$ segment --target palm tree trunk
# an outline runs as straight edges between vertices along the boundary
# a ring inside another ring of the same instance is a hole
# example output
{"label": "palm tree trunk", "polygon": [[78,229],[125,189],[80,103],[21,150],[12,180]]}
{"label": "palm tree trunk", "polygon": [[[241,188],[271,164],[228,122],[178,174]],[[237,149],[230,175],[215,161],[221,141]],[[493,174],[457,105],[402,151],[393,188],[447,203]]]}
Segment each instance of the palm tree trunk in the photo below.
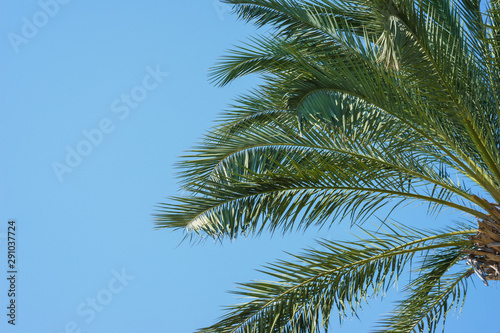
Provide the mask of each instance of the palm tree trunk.
{"label": "palm tree trunk", "polygon": [[475,273],[481,278],[486,285],[488,285],[487,280],[500,280],[500,212],[499,205],[490,203],[484,199],[479,199],[482,201],[489,207],[487,217],[481,220],[478,220],[478,233],[474,236],[470,237],[473,247],[471,250],[466,250],[463,252],[468,254],[467,259],[467,263],[473,268]]}

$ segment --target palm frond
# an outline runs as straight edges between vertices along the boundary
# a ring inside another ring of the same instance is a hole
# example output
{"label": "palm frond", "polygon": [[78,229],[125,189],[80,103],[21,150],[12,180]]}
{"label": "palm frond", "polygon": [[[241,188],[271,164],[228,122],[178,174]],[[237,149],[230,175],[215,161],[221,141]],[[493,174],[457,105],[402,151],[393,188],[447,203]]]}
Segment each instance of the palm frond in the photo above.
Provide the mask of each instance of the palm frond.
{"label": "palm frond", "polygon": [[462,265],[462,270],[454,273],[448,273],[463,257],[463,247],[457,246],[452,246],[439,252],[431,254],[425,257],[419,270],[420,275],[406,287],[407,297],[397,305],[391,314],[380,322],[380,328],[377,332],[434,332],[439,328],[439,324],[444,325],[446,316],[454,307],[459,310],[462,308],[465,299],[467,288],[466,278],[470,275],[469,270]]}
{"label": "palm frond", "polygon": [[478,227],[432,232],[398,226],[381,235],[369,232],[357,242],[321,242],[321,250],[309,250],[292,261],[283,261],[267,266],[265,272],[277,281],[244,283],[235,294],[251,298],[248,302],[231,307],[222,319],[201,332],[317,332],[328,329],[332,310],[341,318],[356,316],[368,297],[383,295],[412,262],[420,267],[405,289],[407,296],[379,324],[380,332],[434,332],[452,309],[461,305],[466,294],[466,279],[474,272],[459,263],[464,252],[474,264],[475,272],[488,280],[500,280],[500,208],[500,21],[499,1],[461,0],[227,0],[241,19],[269,29],[230,51],[211,70],[211,81],[222,86],[250,73],[261,75],[263,83],[249,93],[238,98],[197,146],[185,154],[179,164],[179,176],[183,195],[171,198],[160,206],[156,218],[157,228],[183,229],[191,237],[220,239],[259,234],[264,231],[284,233],[313,226],[331,226],[334,221],[349,220],[352,225],[360,224],[383,207],[393,208],[412,201],[429,203],[428,212],[434,214],[450,208],[478,219]]}
{"label": "palm frond", "polygon": [[[292,102],[289,107],[296,107],[292,100],[299,100],[313,91],[324,90],[343,92],[356,96],[413,126],[422,135],[436,140],[435,144],[450,157],[475,181],[485,188],[495,198],[500,198],[497,181],[499,156],[498,121],[496,98],[488,78],[483,59],[477,56],[477,50],[469,46],[460,13],[464,12],[469,16],[477,17],[477,9],[474,4],[454,7],[437,1],[425,1],[418,8],[411,2],[369,1],[359,8],[369,10],[378,23],[362,21],[363,15],[356,15],[359,10],[346,11],[341,15],[327,12],[341,10],[329,2],[322,7],[317,3],[302,7],[295,1],[264,1],[260,2],[232,1],[246,15],[252,12],[258,17],[263,9],[269,7],[292,20],[308,23],[309,28],[318,33],[305,36],[281,34],[278,40],[264,38],[256,42],[253,48],[240,48],[230,62],[222,62],[212,73],[226,83],[249,72],[260,72],[279,76],[272,84],[284,86],[284,98]],[[384,70],[374,65],[381,58],[396,57],[397,62],[401,62],[401,70],[397,72]],[[361,20],[364,27],[374,27],[373,31],[359,34],[350,23],[354,20]],[[395,50],[376,46],[381,43],[390,43]],[[356,17],[346,21],[350,13]],[[299,18],[295,12],[303,13]],[[240,64],[245,69],[239,70]]]}
{"label": "palm frond", "polygon": [[[437,249],[446,248],[461,248],[468,243],[466,235],[473,233],[473,230],[464,231],[434,232],[419,230],[397,225],[392,225],[389,232],[375,233],[366,231],[367,238],[361,238],[354,242],[343,242],[321,241],[319,249],[309,249],[304,254],[295,256],[293,261],[282,261],[265,267],[264,273],[276,281],[259,281],[242,284],[234,294],[246,299],[245,303],[231,306],[219,322],[198,332],[320,332],[321,329],[328,330],[331,314],[337,314],[340,321],[356,315],[369,298],[380,297],[396,284],[408,265],[419,258],[424,258]],[[448,297],[448,289],[440,287],[449,281],[438,274],[457,259],[453,259],[442,257],[439,262],[433,264],[427,260],[422,264],[424,272],[416,283],[410,286],[424,285],[433,292],[419,292],[418,299],[423,304],[436,298]],[[433,309],[423,312],[430,315]]]}
{"label": "palm frond", "polygon": [[452,180],[446,169],[446,163],[452,166],[452,161],[438,160],[432,156],[433,147],[401,123],[375,109],[364,108],[355,118],[336,116],[330,111],[331,120],[322,127],[306,124],[302,133],[298,128],[294,115],[289,113],[279,113],[279,122],[271,118],[247,128],[228,133],[223,129],[222,134],[217,131],[182,164],[186,196],[173,198],[174,203],[162,206],[162,211],[157,216],[157,227],[173,227],[217,237],[236,237],[241,233],[248,234],[259,233],[266,229],[272,232],[306,228],[313,224],[320,225],[349,217],[352,222],[361,221],[386,204],[398,204],[406,200],[422,200],[431,203],[434,208],[449,207],[480,217],[485,217],[480,211],[457,199],[476,201],[468,189]]}

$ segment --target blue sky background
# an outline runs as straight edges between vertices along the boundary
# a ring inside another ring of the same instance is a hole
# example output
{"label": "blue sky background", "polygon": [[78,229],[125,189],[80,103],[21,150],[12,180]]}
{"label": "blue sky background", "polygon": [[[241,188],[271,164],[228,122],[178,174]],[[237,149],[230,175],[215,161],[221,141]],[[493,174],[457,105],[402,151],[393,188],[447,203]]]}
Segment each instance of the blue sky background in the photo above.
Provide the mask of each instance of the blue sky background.
{"label": "blue sky background", "polygon": [[[157,203],[177,193],[174,164],[183,151],[193,146],[233,97],[256,84],[259,78],[245,78],[226,88],[215,88],[207,80],[207,70],[224,51],[253,33],[255,28],[236,21],[227,6],[211,0],[159,1],[62,1],[55,7],[55,0],[0,1],[0,89],[1,93],[0,152],[0,276],[6,276],[6,243],[7,221],[14,218],[17,222],[18,266],[16,327],[7,324],[7,278],[0,281],[0,331],[50,333],[73,332],[161,332],[186,333],[210,324],[222,314],[221,307],[238,301],[226,292],[237,283],[261,277],[255,269],[275,258],[287,258],[283,251],[297,252],[302,248],[315,245],[313,238],[336,239],[346,237],[347,224],[293,235],[244,239],[222,245],[209,242],[201,245],[181,244],[182,232],[154,231],[152,217]],[[476,279],[476,287],[471,283],[463,315],[448,318],[447,332],[498,332],[500,325],[498,314],[499,284],[485,288]],[[371,302],[361,319],[345,322],[339,332],[366,332],[399,296],[396,291],[383,302]],[[410,207],[398,215],[398,220],[416,225],[444,227],[449,220],[461,217],[445,213],[438,221],[425,217],[425,207]],[[79,149],[87,155],[73,162],[73,167],[55,172],[53,166],[67,164],[68,151]],[[132,94],[141,102],[126,105],[126,95]],[[93,133],[94,144],[88,145],[85,133]],[[92,309],[93,298],[102,302]],[[163,72],[155,79],[150,71]],[[51,15],[43,14],[43,6]]]}

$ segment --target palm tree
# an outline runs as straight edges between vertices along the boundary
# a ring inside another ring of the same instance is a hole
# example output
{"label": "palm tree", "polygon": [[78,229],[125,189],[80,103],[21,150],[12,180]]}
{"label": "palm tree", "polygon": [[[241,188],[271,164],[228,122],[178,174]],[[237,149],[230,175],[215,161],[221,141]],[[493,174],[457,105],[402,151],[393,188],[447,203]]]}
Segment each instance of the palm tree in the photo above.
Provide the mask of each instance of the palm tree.
{"label": "palm tree", "polygon": [[465,222],[451,224],[438,230],[425,230],[384,221],[382,231],[374,232],[362,229],[364,235],[357,241],[320,241],[320,249],[311,249],[289,261],[279,261],[265,270],[275,281],[260,281],[243,284],[235,293],[248,298],[246,303],[232,306],[218,322],[199,332],[317,332],[328,329],[331,313],[337,313],[342,318],[355,315],[368,297],[382,296],[402,274],[412,273],[403,300],[376,326],[379,332],[433,332],[451,309],[462,304],[468,280],[478,278],[485,282],[500,279],[500,129],[500,3],[495,0],[482,5],[479,0],[308,0],[229,0],[239,18],[270,29],[228,53],[211,72],[213,81],[222,86],[242,76],[254,73],[261,74],[263,83],[236,101],[199,145],[182,158],[180,178],[184,195],[170,199],[157,213],[157,228],[184,229],[192,239],[214,238],[220,240],[269,232],[287,232],[344,220],[358,226],[384,207],[396,208],[403,203],[428,203],[428,212],[436,214],[448,208],[462,213]]}

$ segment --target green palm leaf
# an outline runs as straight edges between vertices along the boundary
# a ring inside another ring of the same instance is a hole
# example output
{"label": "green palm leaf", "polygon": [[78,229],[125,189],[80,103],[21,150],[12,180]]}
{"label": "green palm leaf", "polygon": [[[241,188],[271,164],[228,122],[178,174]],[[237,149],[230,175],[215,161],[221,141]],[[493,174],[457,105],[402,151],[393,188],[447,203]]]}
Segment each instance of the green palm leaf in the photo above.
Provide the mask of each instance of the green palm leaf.
{"label": "green palm leaf", "polygon": [[[370,297],[383,295],[397,282],[400,275],[405,272],[405,268],[418,258],[423,258],[422,269],[417,280],[407,288],[417,290],[411,294],[411,300],[400,306],[410,310],[419,310],[413,318],[395,319],[395,324],[387,320],[382,323],[393,326],[408,325],[407,321],[416,326],[422,323],[433,325],[433,321],[428,319],[448,308],[442,304],[452,294],[459,298],[459,290],[452,289],[458,283],[451,277],[442,277],[448,268],[460,257],[460,247],[468,243],[465,235],[473,233],[473,230],[452,231],[443,233],[435,233],[407,228],[402,226],[394,226],[390,233],[375,234],[365,231],[368,238],[362,238],[355,242],[338,242],[324,241],[320,242],[321,248],[307,250],[304,254],[294,257],[295,261],[282,261],[266,267],[265,273],[277,280],[273,282],[263,281],[242,284],[235,294],[247,300],[245,303],[232,306],[227,313],[217,324],[199,331],[202,332],[318,332],[322,329],[328,330],[331,312],[336,313],[340,320],[357,314],[361,307]],[[438,249],[445,249],[446,255],[440,255],[438,262],[434,261],[438,256],[429,254]],[[435,304],[428,301],[435,300]]]}
{"label": "green palm leaf", "polygon": [[160,206],[156,216],[156,227],[182,229],[191,239],[218,239],[306,229],[312,226],[331,226],[334,222],[348,220],[352,226],[361,224],[381,209],[395,213],[399,204],[428,203],[428,213],[437,214],[446,209],[458,211],[468,220],[478,220],[477,228],[462,227],[438,232],[424,231],[398,225],[381,234],[369,233],[357,242],[321,242],[322,250],[309,250],[292,261],[281,261],[266,268],[265,272],[276,281],[244,283],[235,294],[250,298],[248,302],[231,307],[220,321],[201,332],[318,332],[329,328],[331,313],[337,313],[340,319],[356,315],[368,298],[382,295],[411,267],[418,266],[405,290],[406,296],[378,325],[379,332],[434,332],[444,321],[449,312],[463,303],[468,278],[478,276],[485,283],[500,279],[500,89],[500,6],[497,0],[483,4],[478,0],[307,0],[227,0],[241,19],[269,29],[228,52],[211,70],[211,80],[222,87],[247,74],[260,74],[263,83],[245,95],[238,97],[198,145],[184,155],[178,165],[182,195],[170,198]]}

